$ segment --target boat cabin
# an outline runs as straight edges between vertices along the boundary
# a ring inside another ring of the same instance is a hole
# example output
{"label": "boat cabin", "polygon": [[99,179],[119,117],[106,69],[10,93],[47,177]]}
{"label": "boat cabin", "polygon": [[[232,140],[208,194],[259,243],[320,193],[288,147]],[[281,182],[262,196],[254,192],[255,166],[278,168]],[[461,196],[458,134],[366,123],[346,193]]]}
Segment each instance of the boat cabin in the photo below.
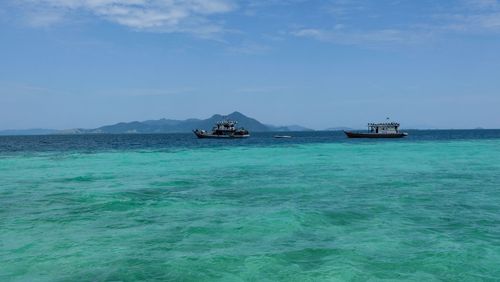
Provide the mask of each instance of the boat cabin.
{"label": "boat cabin", "polygon": [[380,134],[384,134],[399,133],[399,129],[400,123],[390,122],[388,123],[369,123],[368,125],[368,129],[370,133]]}
{"label": "boat cabin", "polygon": [[224,120],[216,123],[216,126],[214,126],[213,130],[219,132],[232,132],[236,131],[236,126],[237,122],[235,121],[228,120]]}

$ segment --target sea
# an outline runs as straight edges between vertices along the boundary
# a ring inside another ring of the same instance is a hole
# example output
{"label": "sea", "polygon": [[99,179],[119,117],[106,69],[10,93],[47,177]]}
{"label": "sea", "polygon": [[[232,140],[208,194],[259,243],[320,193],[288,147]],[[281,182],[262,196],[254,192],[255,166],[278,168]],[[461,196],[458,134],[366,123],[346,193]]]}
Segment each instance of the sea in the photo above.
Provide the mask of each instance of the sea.
{"label": "sea", "polygon": [[289,139],[275,139],[272,133],[256,133],[244,140],[219,140],[197,139],[191,134],[0,136],[0,281],[401,281],[500,281],[500,130],[414,130],[404,139],[347,139],[342,132],[300,132],[278,133],[294,136]]}

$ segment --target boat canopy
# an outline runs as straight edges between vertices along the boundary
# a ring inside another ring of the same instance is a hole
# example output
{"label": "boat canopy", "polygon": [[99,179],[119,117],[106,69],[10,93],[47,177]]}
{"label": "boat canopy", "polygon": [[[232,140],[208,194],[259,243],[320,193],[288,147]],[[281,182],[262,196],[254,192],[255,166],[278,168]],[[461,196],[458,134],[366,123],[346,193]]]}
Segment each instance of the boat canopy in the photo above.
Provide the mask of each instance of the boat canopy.
{"label": "boat canopy", "polygon": [[222,121],[217,122],[213,129],[215,131],[236,131],[236,127],[237,121],[226,120],[222,120]]}
{"label": "boat canopy", "polygon": [[234,126],[239,122],[235,121],[229,120],[225,119],[227,120],[222,120],[217,122],[216,124],[218,125],[229,126]]}
{"label": "boat canopy", "polygon": [[377,133],[398,133],[400,124],[395,122],[389,122],[385,123],[368,123],[368,128],[370,132]]}

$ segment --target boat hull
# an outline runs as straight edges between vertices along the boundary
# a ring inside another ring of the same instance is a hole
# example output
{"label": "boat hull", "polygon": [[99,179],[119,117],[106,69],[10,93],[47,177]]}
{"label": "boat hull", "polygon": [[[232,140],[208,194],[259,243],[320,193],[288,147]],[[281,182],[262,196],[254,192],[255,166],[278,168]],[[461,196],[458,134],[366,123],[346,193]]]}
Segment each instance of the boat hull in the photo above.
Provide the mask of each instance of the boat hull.
{"label": "boat hull", "polygon": [[403,132],[399,133],[366,133],[352,132],[344,131],[344,132],[348,138],[402,138],[407,136],[409,134]]}
{"label": "boat hull", "polygon": [[198,138],[203,139],[236,139],[247,138],[251,136],[249,134],[239,135],[241,134],[223,135],[218,135],[206,133],[203,133],[194,131],[194,133]]}

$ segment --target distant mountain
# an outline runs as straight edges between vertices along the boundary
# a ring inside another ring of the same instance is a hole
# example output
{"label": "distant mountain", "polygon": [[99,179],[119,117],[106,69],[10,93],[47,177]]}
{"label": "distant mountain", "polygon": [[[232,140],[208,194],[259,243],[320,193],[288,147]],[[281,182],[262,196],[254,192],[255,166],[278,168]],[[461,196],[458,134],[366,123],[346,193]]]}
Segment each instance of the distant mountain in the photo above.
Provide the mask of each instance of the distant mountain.
{"label": "distant mountain", "polygon": [[0,130],[0,135],[5,135],[3,136],[10,135],[42,135],[53,134],[58,132],[57,130],[49,129],[26,129],[24,130]]}
{"label": "distant mountain", "polygon": [[112,125],[103,126],[95,129],[85,130],[85,133],[163,133],[180,133],[191,132],[192,130],[197,128],[202,129],[211,129],[217,121],[219,121],[225,118],[238,121],[238,126],[243,127],[254,132],[265,131],[269,131],[268,127],[256,120],[248,117],[238,112],[234,112],[226,116],[224,116],[217,114],[207,119],[202,120],[200,119],[174,120],[167,119],[153,120],[149,120],[141,122],[137,121],[129,122],[123,122]]}
{"label": "distant mountain", "polygon": [[241,113],[236,111],[226,116],[216,114],[207,119],[198,119],[176,120],[167,119],[127,122],[123,122],[112,125],[108,125],[93,129],[77,129],[61,131],[60,134],[79,134],[86,133],[90,134],[107,133],[115,134],[122,133],[183,133],[190,132],[194,129],[204,129],[208,130],[212,128],[215,123],[225,118],[237,121],[239,127],[243,127],[251,132],[258,132],[277,131],[296,131],[309,130],[301,126],[284,127],[280,127],[265,125],[253,118],[248,117]]}
{"label": "distant mountain", "polygon": [[126,122],[121,122],[116,124],[103,126],[93,129],[80,129],[82,128],[60,130],[44,129],[18,130],[8,130],[0,131],[0,135],[9,135],[64,134],[109,134],[132,133],[185,133],[190,132],[194,129],[202,129],[209,130],[213,127],[215,123],[225,118],[237,121],[239,127],[243,127],[251,132],[287,131],[311,131],[311,129],[296,125],[286,126],[281,126],[265,125],[253,118],[248,117],[241,113],[236,111],[226,116],[216,114],[207,119],[196,119],[178,120],[166,119]]}

